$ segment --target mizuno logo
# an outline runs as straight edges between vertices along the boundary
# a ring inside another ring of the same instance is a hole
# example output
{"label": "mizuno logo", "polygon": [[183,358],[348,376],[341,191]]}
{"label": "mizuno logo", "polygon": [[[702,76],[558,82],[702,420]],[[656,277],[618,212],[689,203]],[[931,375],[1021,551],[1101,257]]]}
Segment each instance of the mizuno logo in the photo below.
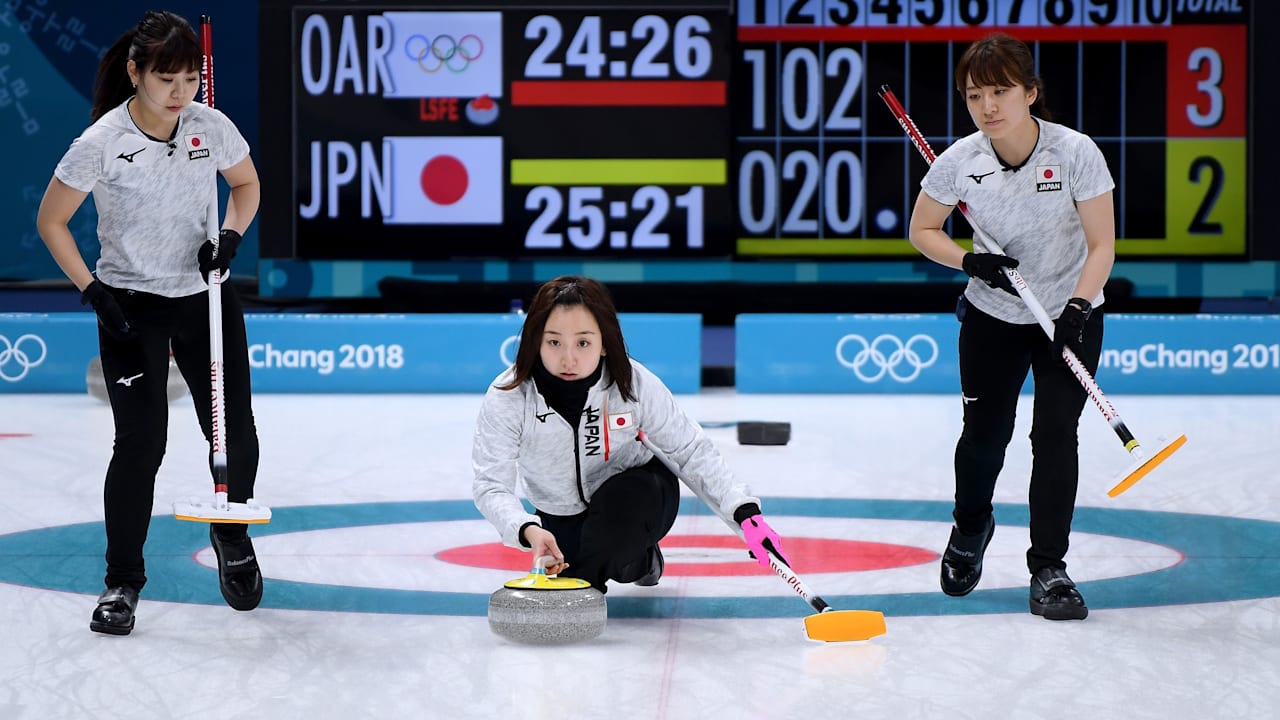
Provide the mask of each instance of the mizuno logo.
{"label": "mizuno logo", "polygon": [[543,414],[539,414],[535,413],[536,419],[540,422],[545,423],[547,418],[555,412],[553,411],[549,411]]}
{"label": "mizuno logo", "polygon": [[965,396],[962,392],[962,404],[965,405],[969,404],[969,403],[978,401],[979,398],[975,397],[971,397]]}
{"label": "mizuno logo", "polygon": [[979,175],[975,174],[971,174],[966,176],[974,180],[975,184],[981,184],[983,179],[991,175],[995,174],[995,170],[987,173]]}
{"label": "mizuno logo", "polygon": [[134,157],[145,150],[147,148],[145,147],[130,153],[122,153],[118,155],[117,159],[122,159],[130,163],[134,163]]}
{"label": "mizuno logo", "polygon": [[126,387],[131,387],[133,381],[143,376],[143,372],[136,375],[128,378],[123,377],[119,378],[116,382],[125,386]]}

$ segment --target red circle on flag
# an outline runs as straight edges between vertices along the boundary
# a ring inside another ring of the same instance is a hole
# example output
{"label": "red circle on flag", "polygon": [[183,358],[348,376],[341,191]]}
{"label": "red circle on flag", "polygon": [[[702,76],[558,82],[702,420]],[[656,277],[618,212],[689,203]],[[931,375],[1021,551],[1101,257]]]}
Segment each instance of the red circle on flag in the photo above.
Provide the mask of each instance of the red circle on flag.
{"label": "red circle on flag", "polygon": [[199,147],[201,143],[200,138],[197,136],[190,139],[190,143],[191,147],[195,148]]}
{"label": "red circle on flag", "polygon": [[437,205],[450,205],[461,199],[468,189],[469,179],[465,165],[455,157],[441,154],[432,158],[424,165],[420,175],[420,185],[425,196]]}
{"label": "red circle on flag", "polygon": [[1046,168],[1043,172],[1044,179],[1048,180],[1053,178],[1054,174],[1052,169]]}
{"label": "red circle on flag", "polygon": [[[935,561],[939,556],[936,552],[919,548],[886,543],[820,538],[792,537],[783,539],[783,550],[796,568],[804,573],[829,573],[879,570],[915,566]],[[725,535],[669,535],[660,542],[660,547],[668,551],[674,548],[707,548],[722,556],[724,550],[741,552],[741,561],[710,560],[703,562],[689,560],[691,553],[683,553],[676,559],[669,551],[663,575],[672,576],[728,576],[773,574],[747,556],[745,547],[740,539]],[[447,549],[435,554],[439,560],[462,566],[528,572],[532,559],[529,554],[497,543],[487,543]]]}

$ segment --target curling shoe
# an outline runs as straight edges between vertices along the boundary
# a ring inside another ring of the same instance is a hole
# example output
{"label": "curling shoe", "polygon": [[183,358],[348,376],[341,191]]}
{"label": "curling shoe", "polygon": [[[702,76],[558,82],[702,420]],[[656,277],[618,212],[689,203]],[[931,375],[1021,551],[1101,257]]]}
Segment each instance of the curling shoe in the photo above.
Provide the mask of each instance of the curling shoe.
{"label": "curling shoe", "polygon": [[223,536],[218,532],[216,524],[210,524],[210,538],[217,560],[220,590],[226,602],[233,608],[239,611],[251,611],[259,605],[263,591],[262,578],[251,539],[245,533],[228,538]]}
{"label": "curling shoe", "polygon": [[634,581],[634,585],[649,587],[657,585],[663,573],[665,565],[664,557],[659,547],[656,544],[648,549],[648,555],[649,563],[647,573]]}
{"label": "curling shoe", "polygon": [[126,585],[106,589],[100,595],[90,623],[90,629],[95,632],[121,636],[130,634],[135,624],[135,612],[139,599],[138,590]]}
{"label": "curling shoe", "polygon": [[1047,567],[1037,570],[1030,580],[1030,610],[1032,614],[1051,620],[1083,620],[1088,616],[1088,609],[1082,596],[1063,568]]}
{"label": "curling shoe", "polygon": [[982,572],[982,565],[985,551],[991,540],[994,530],[994,518],[988,517],[985,529],[977,535],[966,535],[953,526],[947,548],[943,555],[941,563],[940,582],[942,591],[949,596],[959,597],[969,594],[979,582]]}

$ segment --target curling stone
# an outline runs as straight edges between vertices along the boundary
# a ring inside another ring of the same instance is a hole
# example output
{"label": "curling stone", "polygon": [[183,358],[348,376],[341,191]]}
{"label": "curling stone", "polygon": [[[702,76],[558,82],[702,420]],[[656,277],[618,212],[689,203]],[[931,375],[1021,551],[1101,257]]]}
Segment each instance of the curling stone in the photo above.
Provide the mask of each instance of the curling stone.
{"label": "curling stone", "polygon": [[548,557],[538,557],[530,574],[507,582],[490,596],[488,608],[488,622],[492,632],[513,642],[535,645],[559,645],[589,640],[601,634],[606,626],[607,610],[605,596],[583,579],[551,577],[544,572]]}
{"label": "curling stone", "polygon": [[[86,372],[86,385],[90,395],[104,402],[109,402],[100,356],[94,356],[89,362]],[[171,402],[187,395],[188,389],[172,355],[170,355],[167,383],[167,398]]]}

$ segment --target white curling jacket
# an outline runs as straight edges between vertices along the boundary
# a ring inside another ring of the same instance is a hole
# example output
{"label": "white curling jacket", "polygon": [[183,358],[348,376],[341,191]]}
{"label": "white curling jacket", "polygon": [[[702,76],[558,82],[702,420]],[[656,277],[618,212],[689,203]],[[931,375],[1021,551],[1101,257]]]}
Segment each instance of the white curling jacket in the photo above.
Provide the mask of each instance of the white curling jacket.
{"label": "white curling jacket", "polygon": [[655,456],[637,439],[639,430],[678,467],[681,480],[717,503],[720,517],[731,517],[738,506],[759,502],[744,485],[736,481],[725,461],[699,426],[682,411],[663,382],[640,363],[631,358],[635,402],[623,400],[606,367],[589,393],[577,429],[549,406],[531,378],[510,391],[497,389],[514,378],[511,368],[497,377],[484,396],[475,431],[473,446],[473,496],[478,509],[495,526],[507,546],[528,550],[519,541],[519,530],[527,523],[541,524],[537,516],[529,513],[517,495],[517,483],[533,507],[557,516],[582,513],[596,490],[611,476],[647,463]]}

